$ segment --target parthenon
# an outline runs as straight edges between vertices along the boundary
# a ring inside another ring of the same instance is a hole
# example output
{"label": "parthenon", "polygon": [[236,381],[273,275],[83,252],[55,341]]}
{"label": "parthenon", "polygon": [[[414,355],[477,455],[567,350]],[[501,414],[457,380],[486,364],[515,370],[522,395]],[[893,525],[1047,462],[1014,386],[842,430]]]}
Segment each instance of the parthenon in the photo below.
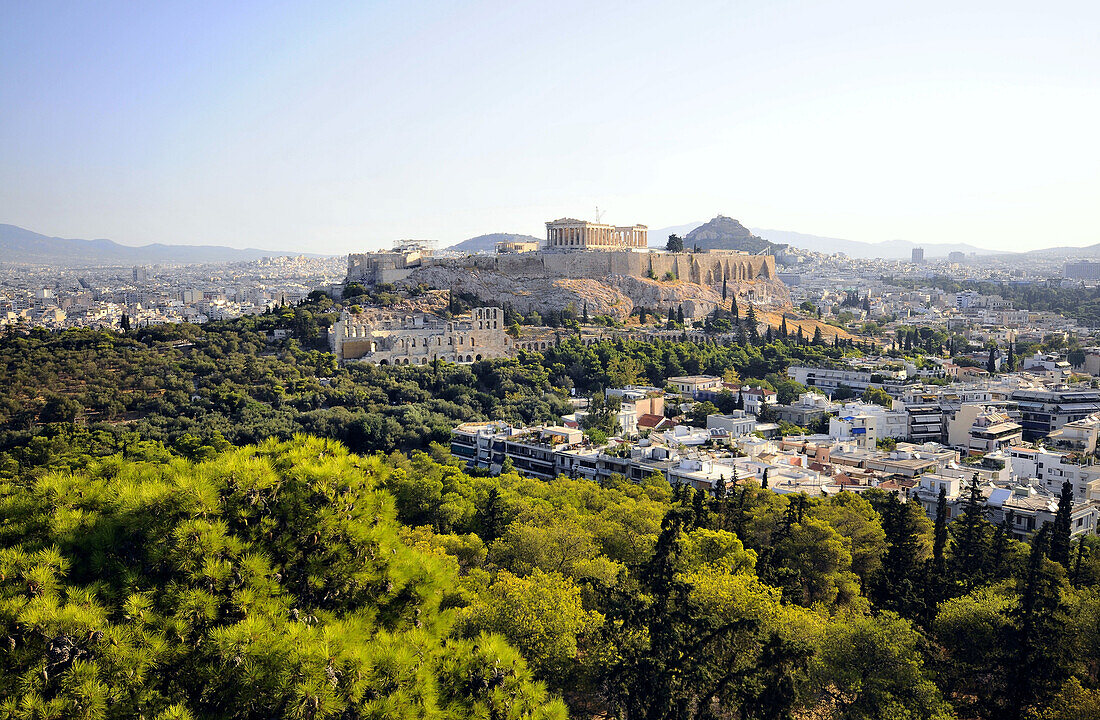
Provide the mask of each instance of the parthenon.
{"label": "parthenon", "polygon": [[570,218],[564,218],[547,222],[546,249],[554,251],[592,250],[608,250],[647,247],[647,225],[615,226]]}

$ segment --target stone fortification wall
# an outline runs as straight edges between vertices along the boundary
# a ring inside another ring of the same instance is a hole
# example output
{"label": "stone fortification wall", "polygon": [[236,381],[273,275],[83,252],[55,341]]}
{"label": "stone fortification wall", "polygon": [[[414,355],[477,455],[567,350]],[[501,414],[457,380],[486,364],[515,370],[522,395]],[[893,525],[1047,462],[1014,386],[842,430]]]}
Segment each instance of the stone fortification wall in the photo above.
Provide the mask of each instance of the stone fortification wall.
{"label": "stone fortification wall", "polygon": [[522,312],[560,310],[572,306],[578,313],[587,305],[590,315],[606,314],[623,320],[637,306],[664,313],[670,308],[682,308],[686,317],[700,318],[723,303],[722,286],[725,280],[728,294],[742,303],[774,307],[789,305],[789,295],[775,272],[774,257],[728,252],[688,253],[643,253],[624,251],[564,253],[547,252],[516,255],[474,256],[459,258],[432,258],[400,284],[411,286],[422,285],[472,294],[486,301]]}
{"label": "stone fortification wall", "polygon": [[650,253],[623,251],[587,251],[583,252],[545,252],[508,255],[476,255],[460,258],[432,258],[424,260],[424,267],[442,267],[454,270],[482,270],[516,278],[600,278],[609,276],[650,277],[663,278],[670,272],[677,278],[686,282],[708,285],[720,284],[724,279],[729,281],[773,280],[777,278],[774,257],[729,252],[681,253]]}

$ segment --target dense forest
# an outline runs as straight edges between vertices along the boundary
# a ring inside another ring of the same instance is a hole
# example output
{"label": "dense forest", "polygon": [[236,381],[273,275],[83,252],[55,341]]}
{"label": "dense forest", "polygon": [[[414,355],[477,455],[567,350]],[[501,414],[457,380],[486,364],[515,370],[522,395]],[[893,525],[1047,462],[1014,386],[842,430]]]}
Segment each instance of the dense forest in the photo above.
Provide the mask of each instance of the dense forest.
{"label": "dense forest", "polygon": [[[697,372],[776,380],[791,359],[834,360],[839,349],[778,343],[729,347],[625,340],[588,346],[566,339],[552,351],[461,367],[337,367],[326,353],[309,347],[318,320],[295,309],[229,323],[142,329],[127,334],[81,331],[0,338],[3,444],[0,448],[0,709],[14,718],[489,718],[758,719],[997,718],[1051,720],[1100,717],[1100,541],[1071,542],[1066,514],[1022,543],[986,520],[974,485],[958,519],[929,521],[916,505],[879,490],[827,498],[777,494],[751,483],[696,493],[655,476],[640,483],[478,476],[460,468],[441,444],[455,421],[485,417],[538,421],[566,409],[570,387],[584,391],[635,381],[662,385],[669,375]],[[303,328],[298,337],[272,342],[265,333],[279,325]]]}
{"label": "dense forest", "polygon": [[[218,436],[236,445],[305,433],[339,440],[356,452],[426,449],[429,442],[447,442],[453,425],[468,420],[500,419],[529,424],[555,420],[569,409],[570,390],[585,392],[632,383],[664,386],[668,376],[702,373],[721,375],[731,368],[747,379],[783,373],[792,359],[823,364],[841,356],[842,349],[777,341],[767,344],[736,346],[667,341],[647,342],[624,339],[587,346],[568,334],[551,350],[462,366],[444,363],[426,367],[379,367],[360,362],[339,367],[333,355],[316,347],[318,326],[332,319],[307,302],[299,307],[223,323],[154,326],[121,335],[110,331],[76,330],[0,338],[0,365],[7,380],[0,385],[0,449],[23,442],[50,422],[79,422],[177,445],[187,434],[208,443]],[[292,332],[289,338],[273,341],[269,336],[277,328]]]}
{"label": "dense forest", "polygon": [[6,716],[24,718],[515,717],[728,718],[1085,718],[1100,710],[1096,679],[1100,658],[1100,544],[1071,545],[1058,529],[1045,529],[1028,544],[1016,542],[983,519],[978,503],[949,527],[928,522],[917,506],[880,492],[822,498],[776,494],[753,485],[718,489],[713,495],[672,488],[658,476],[643,482],[536,481],[508,473],[496,478],[470,476],[435,445],[426,453],[356,456],[334,441],[301,437],[239,448],[191,448],[205,460],[190,460],[154,441],[131,441],[117,452],[93,432],[76,429],[53,437],[46,467],[24,457],[0,485],[0,704]]}

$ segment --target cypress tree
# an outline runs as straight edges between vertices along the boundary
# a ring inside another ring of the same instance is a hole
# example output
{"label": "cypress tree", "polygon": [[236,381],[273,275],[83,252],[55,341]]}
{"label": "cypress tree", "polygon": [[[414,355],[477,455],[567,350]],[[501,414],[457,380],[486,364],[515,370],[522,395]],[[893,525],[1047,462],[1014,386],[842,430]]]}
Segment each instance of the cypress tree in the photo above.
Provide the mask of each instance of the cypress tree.
{"label": "cypress tree", "polygon": [[684,314],[682,304],[677,307],[677,314],[676,318],[678,323],[683,324],[684,322]]}
{"label": "cypress tree", "polygon": [[913,513],[921,513],[920,509],[913,503],[901,503],[897,495],[892,493],[883,514],[883,526],[886,536],[887,548],[874,587],[879,607],[892,610],[907,618],[919,618],[925,615],[925,602],[918,589],[924,586],[918,552],[920,542],[917,520]]}
{"label": "cypress tree", "polygon": [[788,336],[788,332],[786,320],[785,316],[783,316],[779,330],[780,337],[785,340]]}
{"label": "cypress tree", "polygon": [[734,295],[731,299],[731,315],[735,320],[739,319],[739,310],[736,298]]}
{"label": "cypress tree", "polygon": [[761,486],[762,489],[768,489],[768,480],[769,468],[765,467],[762,475]]}
{"label": "cypress tree", "polygon": [[813,335],[812,344],[816,346],[822,344],[822,333],[820,327],[816,327]]}
{"label": "cypress tree", "polygon": [[984,518],[985,502],[981,492],[978,473],[974,473],[968,484],[963,513],[951,527],[955,532],[955,546],[952,559],[952,569],[954,577],[969,589],[978,584],[984,573],[989,552],[988,543],[988,521]]}
{"label": "cypress tree", "polygon": [[694,517],[694,527],[703,528],[709,527],[705,492],[700,489],[696,489],[693,496],[692,509]]}
{"label": "cypress tree", "polygon": [[1010,510],[1005,516],[1003,520],[995,529],[993,537],[990,564],[990,572],[993,577],[999,579],[1004,577],[1008,568],[1008,545],[1012,532],[1011,528],[1014,523],[1015,513]]}
{"label": "cypress tree", "polygon": [[990,347],[987,362],[987,370],[992,376],[996,371],[996,345]]}
{"label": "cypress tree", "polygon": [[723,277],[722,286],[722,297],[723,303],[727,298],[727,281],[726,277]]}
{"label": "cypress tree", "polygon": [[1077,544],[1077,550],[1072,577],[1072,582],[1075,587],[1079,587],[1081,582],[1082,568],[1083,559],[1088,556],[1089,551],[1085,544],[1083,537]]}
{"label": "cypress tree", "polygon": [[1066,653],[1062,645],[1066,620],[1059,587],[1059,574],[1045,556],[1050,549],[1051,524],[1046,522],[1032,540],[1026,571],[1021,583],[1019,605],[1010,615],[1014,622],[1006,645],[1011,649],[1008,671],[1008,718],[1019,720],[1028,708],[1047,704],[1066,675]]}
{"label": "cypress tree", "polygon": [[1063,483],[1058,507],[1053,526],[1050,544],[1050,556],[1052,560],[1061,564],[1067,571],[1069,567],[1071,545],[1071,518],[1073,499],[1073,490],[1072,485],[1068,480]]}
{"label": "cypress tree", "polygon": [[586,301],[583,305],[582,318],[582,322],[585,324],[589,324],[590,320],[589,319],[588,306]]}
{"label": "cypress tree", "polygon": [[945,597],[947,584],[946,573],[945,552],[948,538],[947,525],[947,501],[945,488],[941,485],[937,503],[933,537],[933,551],[926,584],[925,606],[922,620],[924,627],[930,627],[934,620],[939,605]]}
{"label": "cypress tree", "polygon": [[937,569],[941,571],[944,563],[944,555],[948,536],[947,531],[947,500],[945,487],[941,485],[938,497],[934,529],[933,556],[933,562]]}
{"label": "cypress tree", "polygon": [[504,511],[498,487],[494,486],[487,497],[485,505],[480,514],[484,534],[482,538],[487,544],[500,537],[504,528]]}

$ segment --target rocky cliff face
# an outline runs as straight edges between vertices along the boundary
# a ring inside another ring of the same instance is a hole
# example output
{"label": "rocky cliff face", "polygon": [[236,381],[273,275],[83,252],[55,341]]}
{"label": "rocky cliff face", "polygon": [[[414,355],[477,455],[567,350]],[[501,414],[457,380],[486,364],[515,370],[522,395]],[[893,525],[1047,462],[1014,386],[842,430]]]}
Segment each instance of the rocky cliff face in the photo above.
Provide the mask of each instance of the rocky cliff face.
{"label": "rocky cliff face", "polygon": [[[712,286],[676,280],[667,282],[624,275],[612,275],[596,278],[513,277],[490,269],[430,266],[416,271],[402,284],[412,287],[422,283],[434,288],[452,288],[457,292],[470,293],[486,301],[509,306],[519,312],[562,310],[571,304],[579,312],[587,303],[589,315],[608,315],[621,320],[629,316],[635,307],[644,307],[652,311],[663,311],[670,307],[683,306],[685,317],[701,318],[721,303],[721,285]],[[727,295],[734,294],[742,305],[751,300],[766,307],[784,307],[790,304],[788,291],[779,280],[728,281]]]}

